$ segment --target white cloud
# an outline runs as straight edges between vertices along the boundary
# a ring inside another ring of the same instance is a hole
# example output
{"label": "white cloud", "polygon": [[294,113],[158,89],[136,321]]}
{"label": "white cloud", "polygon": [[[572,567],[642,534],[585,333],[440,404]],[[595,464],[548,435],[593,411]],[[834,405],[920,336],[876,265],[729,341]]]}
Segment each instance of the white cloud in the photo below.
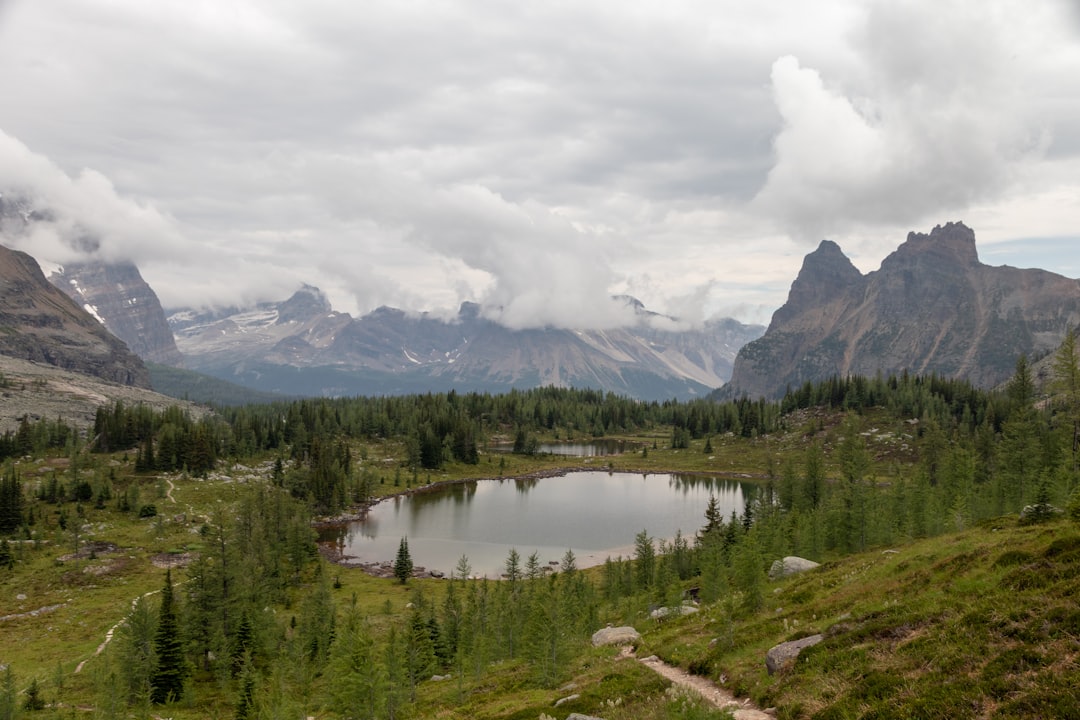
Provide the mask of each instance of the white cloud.
{"label": "white cloud", "polygon": [[34,189],[58,208],[58,222],[36,232],[35,249],[63,254],[78,233],[92,229],[109,256],[134,258],[167,305],[228,304],[283,297],[305,281],[323,287],[337,308],[356,314],[384,305],[453,314],[462,300],[482,301],[488,315],[513,326],[587,324],[606,328],[629,320],[611,293],[634,293],[650,308],[695,322],[724,311],[761,322],[782,302],[804,254],[826,235],[838,241],[861,268],[870,269],[912,229],[924,231],[941,221],[966,219],[988,243],[1013,237],[1009,217],[1038,217],[1042,234],[1061,235],[1075,220],[1066,207],[1076,185],[1059,171],[1080,156],[1080,25],[1065,15],[1069,2],[831,0],[797,5],[779,0],[642,2],[616,8],[601,0],[565,4],[343,3],[326,0],[155,0],[16,0],[0,16],[0,72],[6,79],[0,111],[0,181]]}

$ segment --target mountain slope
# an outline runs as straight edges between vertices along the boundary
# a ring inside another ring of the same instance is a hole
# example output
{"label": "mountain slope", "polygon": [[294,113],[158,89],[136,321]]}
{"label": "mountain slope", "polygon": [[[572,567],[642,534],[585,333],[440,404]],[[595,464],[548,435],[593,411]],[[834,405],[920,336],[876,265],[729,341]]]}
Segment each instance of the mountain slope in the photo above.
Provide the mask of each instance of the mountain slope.
{"label": "mountain slope", "polygon": [[785,304],[775,313],[765,334],[740,350],[726,394],[777,397],[788,387],[837,375],[910,372],[922,374],[933,373],[967,379],[980,387],[992,387],[1010,376],[1020,355],[1038,356],[1056,348],[1067,329],[1080,323],[1080,282],[1041,270],[986,266],[978,260],[973,231],[959,222],[936,227],[928,234],[910,233],[905,243],[884,260],[879,270],[862,276],[833,242],[825,241],[807,257]]}
{"label": "mountain slope", "polygon": [[453,322],[384,307],[357,319],[334,311],[317,288],[305,287],[284,303],[268,303],[246,312],[233,310],[218,314],[179,311],[169,317],[179,347],[193,369],[268,391],[325,395],[371,395],[450,390],[494,392],[545,385],[591,387],[645,399],[701,396],[726,382],[737,349],[762,329],[728,320],[711,322],[697,331],[664,331],[649,326],[656,318],[637,306],[642,322],[637,328],[602,331],[575,331],[556,329],[510,330],[482,317],[479,306],[466,302]]}
{"label": "mountain slope", "polygon": [[131,350],[144,360],[169,365],[181,365],[183,360],[177,348],[158,297],[142,277],[137,267],[131,262],[107,263],[97,261],[66,265],[49,276],[50,281],[98,319],[108,330],[126,343]]}
{"label": "mountain slope", "polygon": [[0,354],[46,364],[127,385],[150,388],[149,375],[141,360],[114,336],[66,295],[48,282],[36,262],[28,255],[0,245]]}

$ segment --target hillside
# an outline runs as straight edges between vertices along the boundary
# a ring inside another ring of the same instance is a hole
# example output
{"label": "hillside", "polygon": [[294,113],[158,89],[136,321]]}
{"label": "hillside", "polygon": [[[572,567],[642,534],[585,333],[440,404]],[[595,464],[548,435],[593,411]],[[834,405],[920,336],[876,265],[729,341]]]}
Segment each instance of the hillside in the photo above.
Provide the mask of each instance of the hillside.
{"label": "hillside", "polygon": [[0,433],[15,430],[24,416],[31,422],[42,420],[52,421],[59,420],[73,427],[83,429],[92,426],[97,409],[101,406],[109,406],[119,401],[128,405],[143,404],[160,410],[173,405],[179,405],[196,414],[204,412],[191,403],[142,388],[112,382],[43,364],[0,355]]}
{"label": "hillside", "polygon": [[47,364],[126,385],[149,388],[149,375],[142,361],[95,319],[66,295],[48,282],[35,260],[26,254],[0,246],[0,355]]}
{"label": "hillside", "polygon": [[1080,281],[1041,270],[986,266],[978,260],[974,232],[960,222],[936,227],[928,234],[910,233],[906,241],[883,261],[879,270],[862,275],[834,242],[823,241],[817,250],[807,256],[783,306],[776,311],[764,335],[740,349],[725,396],[778,397],[787,389],[837,376],[899,373],[936,374],[970,381],[981,388],[995,387],[1009,377],[1019,356],[1040,357],[1055,349],[1068,329],[1080,325]]}

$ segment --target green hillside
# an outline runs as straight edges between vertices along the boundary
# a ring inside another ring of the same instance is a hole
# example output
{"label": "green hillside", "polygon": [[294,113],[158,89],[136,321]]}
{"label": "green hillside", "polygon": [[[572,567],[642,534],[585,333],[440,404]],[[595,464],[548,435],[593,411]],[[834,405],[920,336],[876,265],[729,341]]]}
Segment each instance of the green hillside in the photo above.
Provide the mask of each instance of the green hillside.
{"label": "green hillside", "polygon": [[[938,377],[839,378],[794,390],[777,404],[757,401],[641,403],[594,391],[546,388],[497,396],[455,393],[391,398],[312,399],[230,408],[202,417],[120,403],[100,409],[92,428],[71,428],[58,421],[26,422],[0,438],[0,540],[1,717],[67,717],[73,708],[94,717],[251,718],[559,718],[575,712],[602,718],[712,718],[722,714],[667,688],[668,682],[614,648],[592,648],[591,634],[606,625],[633,625],[643,634],[636,656],[656,655],[785,717],[1076,717],[1077,586],[1080,386],[1068,384],[1070,364],[1057,361],[1046,393],[1037,391],[1024,361],[1007,389],[990,393]],[[580,459],[530,454],[538,440],[622,437],[636,450],[601,460],[612,471],[695,473],[754,481],[758,488],[741,512],[723,518],[708,504],[697,531],[662,542],[628,526],[630,556],[581,570],[570,552],[554,572],[542,572],[536,559],[508,556],[504,581],[472,580],[466,557],[451,579],[381,579],[332,563],[332,548],[316,547],[315,519],[350,512],[384,496],[452,480],[544,475],[581,464]],[[772,645],[818,633],[825,636],[788,670],[769,676],[763,658]],[[767,579],[772,562],[789,554],[820,561],[823,566],[785,581]],[[695,615],[659,622],[649,613],[683,606],[690,591],[701,600]],[[175,626],[159,600],[171,582],[175,597]],[[518,453],[493,453],[490,445],[512,441]]]}

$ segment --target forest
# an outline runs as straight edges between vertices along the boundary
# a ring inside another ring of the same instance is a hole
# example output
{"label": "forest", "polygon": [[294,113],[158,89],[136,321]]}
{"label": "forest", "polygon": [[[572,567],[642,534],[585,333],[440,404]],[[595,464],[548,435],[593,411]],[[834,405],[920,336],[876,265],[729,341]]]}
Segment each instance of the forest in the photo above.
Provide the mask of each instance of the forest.
{"label": "forest", "polygon": [[[24,419],[17,431],[0,436],[0,582],[6,598],[32,586],[41,597],[100,596],[100,620],[76,639],[70,632],[41,635],[41,652],[6,650],[0,682],[0,720],[18,717],[412,718],[481,716],[496,696],[562,687],[597,659],[588,638],[603,625],[639,624],[657,608],[680,608],[689,592],[732,622],[753,618],[767,602],[769,565],[791,554],[821,562],[964,530],[1009,514],[1033,525],[1080,515],[1080,369],[1073,334],[1040,372],[1020,357],[1010,383],[992,392],[936,376],[840,377],[791,389],[781,401],[640,402],[593,390],[544,388],[497,395],[456,393],[374,398],[305,399],[221,409],[196,420],[176,407],[162,412],[119,403],[99,409],[93,427],[82,430],[57,421]],[[535,455],[536,439],[629,438],[637,449],[612,459],[609,468],[630,471],[676,470],[707,475],[732,467],[748,472],[758,487],[742,511],[723,518],[713,503],[701,508],[701,525],[673,538],[653,538],[639,528],[625,528],[633,553],[582,569],[570,549],[553,572],[511,549],[500,580],[474,579],[467,556],[445,581],[412,579],[405,538],[396,559],[397,579],[375,579],[333,564],[318,550],[314,523],[422,484],[458,478],[502,477],[537,468],[558,468],[558,460]],[[637,692],[614,675],[604,679],[627,698],[603,717],[713,717],[704,708],[676,703],[645,685]],[[113,562],[98,576],[86,573],[117,547],[157,547],[177,563]],[[41,625],[22,617],[1,621],[28,637]],[[513,452],[493,462],[495,443],[512,443]],[[113,623],[109,645],[94,655],[93,646]],[[89,661],[76,676],[74,661]],[[531,705],[519,717],[537,717]]]}

